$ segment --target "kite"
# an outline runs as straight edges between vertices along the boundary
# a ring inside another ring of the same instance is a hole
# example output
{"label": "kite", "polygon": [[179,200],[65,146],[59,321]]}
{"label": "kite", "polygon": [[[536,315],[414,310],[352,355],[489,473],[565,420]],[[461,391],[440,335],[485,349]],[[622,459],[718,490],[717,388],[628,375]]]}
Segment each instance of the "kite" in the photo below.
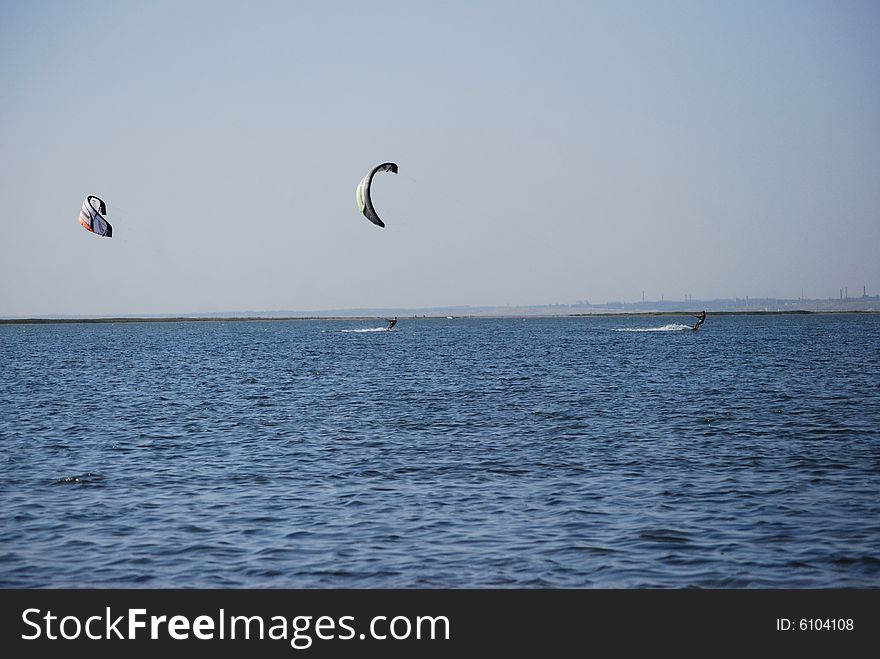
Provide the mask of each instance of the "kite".
{"label": "kite", "polygon": [[384,163],[375,167],[361,180],[356,189],[356,198],[357,206],[361,213],[370,221],[374,224],[380,227],[385,227],[385,223],[378,217],[373,206],[370,193],[373,177],[377,172],[384,171],[398,174],[398,166],[394,163]]}
{"label": "kite", "polygon": [[82,207],[79,214],[79,223],[87,230],[100,236],[107,237],[112,237],[112,227],[107,221],[104,216],[106,213],[106,205],[104,201],[95,196],[89,195],[83,203]]}

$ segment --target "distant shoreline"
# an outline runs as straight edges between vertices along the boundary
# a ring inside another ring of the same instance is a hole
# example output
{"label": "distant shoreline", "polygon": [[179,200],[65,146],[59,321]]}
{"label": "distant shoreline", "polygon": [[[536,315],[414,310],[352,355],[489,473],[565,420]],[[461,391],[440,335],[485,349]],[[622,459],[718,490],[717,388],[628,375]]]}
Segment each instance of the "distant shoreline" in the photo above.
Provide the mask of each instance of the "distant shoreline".
{"label": "distant shoreline", "polygon": [[[170,316],[165,317],[47,318],[28,318],[0,319],[0,325],[47,324],[142,323],[207,322],[327,321],[374,321],[384,316],[235,316],[223,317],[201,316]],[[490,315],[480,314],[458,315],[454,319],[523,319],[546,318],[601,317],[645,317],[668,316],[694,316],[692,309],[678,311],[655,311],[633,312],[629,311],[556,314]],[[880,313],[874,310],[830,310],[824,311],[794,310],[759,311],[724,311],[708,312],[709,316],[750,316],[803,315],[837,315],[846,314],[869,315]],[[401,316],[401,320],[436,320],[449,319],[446,314],[440,315],[423,315]]]}

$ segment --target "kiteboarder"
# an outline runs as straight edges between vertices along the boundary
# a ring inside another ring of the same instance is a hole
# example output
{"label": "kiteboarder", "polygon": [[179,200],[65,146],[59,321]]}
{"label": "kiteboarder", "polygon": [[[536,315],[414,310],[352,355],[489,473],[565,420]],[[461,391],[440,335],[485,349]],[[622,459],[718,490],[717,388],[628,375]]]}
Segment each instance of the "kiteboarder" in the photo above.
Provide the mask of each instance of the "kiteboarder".
{"label": "kiteboarder", "polygon": [[706,314],[705,310],[702,310],[699,315],[695,316],[698,320],[691,329],[694,330],[698,330],[705,320]]}
{"label": "kiteboarder", "polygon": [[386,320],[389,324],[387,329],[390,330],[396,325],[397,321],[397,316],[396,316],[392,319],[386,319]]}

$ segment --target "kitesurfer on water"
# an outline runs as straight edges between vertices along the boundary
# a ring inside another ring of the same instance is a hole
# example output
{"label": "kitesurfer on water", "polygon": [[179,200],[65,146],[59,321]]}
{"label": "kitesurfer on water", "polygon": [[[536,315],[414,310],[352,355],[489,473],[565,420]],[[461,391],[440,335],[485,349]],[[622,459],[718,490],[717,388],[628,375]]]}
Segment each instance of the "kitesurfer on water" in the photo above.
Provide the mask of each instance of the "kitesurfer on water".
{"label": "kitesurfer on water", "polygon": [[694,330],[698,330],[705,320],[706,314],[705,310],[702,310],[699,315],[695,316],[698,320],[691,329]]}
{"label": "kitesurfer on water", "polygon": [[396,316],[392,319],[386,319],[389,324],[387,329],[390,330],[396,325],[397,321],[397,317]]}

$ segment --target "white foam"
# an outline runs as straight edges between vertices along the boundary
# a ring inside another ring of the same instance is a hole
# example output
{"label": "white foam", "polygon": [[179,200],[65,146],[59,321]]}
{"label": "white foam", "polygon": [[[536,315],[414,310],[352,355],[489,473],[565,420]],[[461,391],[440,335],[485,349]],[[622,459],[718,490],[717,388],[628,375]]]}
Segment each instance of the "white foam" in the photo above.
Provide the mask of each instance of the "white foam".
{"label": "white foam", "polygon": [[391,331],[389,327],[380,327],[376,328],[354,329],[344,329],[340,332],[351,333],[380,332],[384,332]]}
{"label": "white foam", "polygon": [[691,326],[682,324],[672,323],[673,324],[668,324],[661,327],[649,328],[617,328],[613,331],[628,332],[663,332],[687,330],[692,330]]}

